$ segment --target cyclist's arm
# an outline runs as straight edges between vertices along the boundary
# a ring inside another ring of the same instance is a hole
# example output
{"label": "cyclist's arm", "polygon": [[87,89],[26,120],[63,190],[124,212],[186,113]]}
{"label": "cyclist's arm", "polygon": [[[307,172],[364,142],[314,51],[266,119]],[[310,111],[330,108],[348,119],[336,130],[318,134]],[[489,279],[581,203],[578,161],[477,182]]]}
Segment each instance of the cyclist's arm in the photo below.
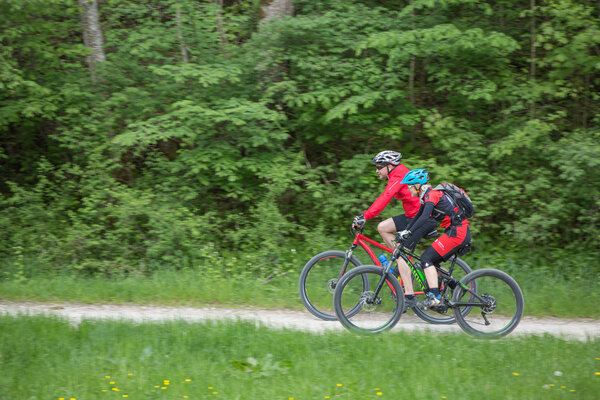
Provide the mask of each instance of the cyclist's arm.
{"label": "cyclist's arm", "polygon": [[409,223],[406,229],[413,233],[417,229],[423,224],[430,218],[433,211],[435,205],[433,202],[427,201],[420,208],[418,213]]}
{"label": "cyclist's arm", "polygon": [[401,185],[399,180],[395,180],[389,182],[384,191],[373,203],[364,213],[364,217],[367,219],[373,218],[379,215],[385,208],[400,188]]}

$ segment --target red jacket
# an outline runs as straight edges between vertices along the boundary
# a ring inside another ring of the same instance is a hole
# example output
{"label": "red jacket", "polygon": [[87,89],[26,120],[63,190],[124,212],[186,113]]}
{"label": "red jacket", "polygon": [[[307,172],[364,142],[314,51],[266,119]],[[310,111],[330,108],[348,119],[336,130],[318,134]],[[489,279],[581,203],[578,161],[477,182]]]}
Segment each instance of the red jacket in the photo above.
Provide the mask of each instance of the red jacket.
{"label": "red jacket", "polygon": [[388,176],[388,182],[384,191],[364,213],[364,218],[369,219],[374,218],[382,212],[394,196],[397,200],[401,200],[406,216],[410,218],[414,217],[418,212],[420,205],[420,200],[418,196],[413,197],[405,184],[400,183],[409,170],[405,165],[399,163]]}

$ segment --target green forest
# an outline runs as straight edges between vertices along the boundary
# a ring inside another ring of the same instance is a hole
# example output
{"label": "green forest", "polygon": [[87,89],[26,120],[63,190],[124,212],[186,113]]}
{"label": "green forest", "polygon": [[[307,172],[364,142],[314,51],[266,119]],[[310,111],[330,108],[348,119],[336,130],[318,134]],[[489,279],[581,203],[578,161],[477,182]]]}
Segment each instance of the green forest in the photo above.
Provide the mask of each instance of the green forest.
{"label": "green forest", "polygon": [[[492,260],[500,269],[505,258],[525,269],[541,268],[567,277],[573,274],[599,281],[600,161],[600,2],[587,0],[0,0],[0,262],[2,279],[25,279],[36,274],[109,277],[208,267],[220,262],[232,271],[243,269],[261,278],[299,271],[312,254],[331,248],[345,250],[350,243],[348,228],[354,216],[363,212],[385,188],[370,162],[375,154],[386,149],[402,152],[405,166],[430,170],[432,183],[453,182],[467,191],[476,206],[471,223],[474,243],[473,260]],[[376,222],[403,212],[399,201],[393,200],[376,221],[368,221],[365,233],[377,238]]]}

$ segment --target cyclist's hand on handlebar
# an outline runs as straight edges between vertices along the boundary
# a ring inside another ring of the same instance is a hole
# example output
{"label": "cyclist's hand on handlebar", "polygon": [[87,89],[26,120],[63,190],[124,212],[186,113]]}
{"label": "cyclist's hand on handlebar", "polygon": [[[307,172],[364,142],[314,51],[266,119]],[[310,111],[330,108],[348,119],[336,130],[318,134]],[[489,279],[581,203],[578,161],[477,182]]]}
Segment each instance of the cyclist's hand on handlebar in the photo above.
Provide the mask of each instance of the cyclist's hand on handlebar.
{"label": "cyclist's hand on handlebar", "polygon": [[363,226],[366,222],[364,215],[363,216],[362,214],[355,217],[354,217],[352,225],[353,228],[359,228]]}
{"label": "cyclist's hand on handlebar", "polygon": [[401,243],[408,239],[412,233],[408,230],[404,230],[399,232],[398,232],[396,237],[395,240],[397,243]]}

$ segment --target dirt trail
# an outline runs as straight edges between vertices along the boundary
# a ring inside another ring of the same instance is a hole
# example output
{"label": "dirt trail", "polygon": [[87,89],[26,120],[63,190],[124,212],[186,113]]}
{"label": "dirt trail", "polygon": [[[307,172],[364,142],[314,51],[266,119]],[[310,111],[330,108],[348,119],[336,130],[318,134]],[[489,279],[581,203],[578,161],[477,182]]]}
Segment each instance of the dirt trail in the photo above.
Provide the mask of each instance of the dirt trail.
{"label": "dirt trail", "polygon": [[[83,319],[117,319],[144,322],[172,320],[200,321],[211,320],[240,320],[253,321],[268,327],[283,329],[293,329],[317,333],[329,331],[341,331],[345,329],[337,322],[328,322],[319,320],[306,311],[278,310],[267,310],[253,307],[241,308],[231,308],[209,307],[200,308],[177,306],[125,305],[63,303],[49,304],[45,303],[0,301],[0,314],[24,314],[29,315],[44,314],[61,316],[76,325]],[[566,339],[586,340],[600,338],[600,320],[586,319],[537,318],[525,317],[511,335],[541,335],[548,334]],[[410,313],[404,315],[394,330],[452,332],[464,334],[457,325],[432,325],[424,322],[414,315]]]}

